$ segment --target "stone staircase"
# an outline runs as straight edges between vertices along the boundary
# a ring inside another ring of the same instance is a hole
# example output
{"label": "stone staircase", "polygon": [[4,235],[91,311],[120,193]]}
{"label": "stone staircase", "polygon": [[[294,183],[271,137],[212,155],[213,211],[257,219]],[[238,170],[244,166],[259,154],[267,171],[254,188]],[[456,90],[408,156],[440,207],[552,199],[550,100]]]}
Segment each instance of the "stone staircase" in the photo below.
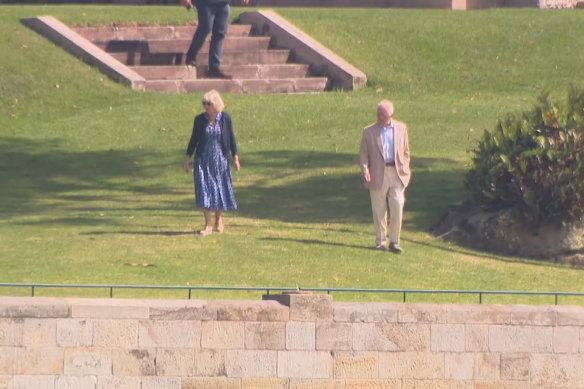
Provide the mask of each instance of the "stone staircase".
{"label": "stone staircase", "polygon": [[185,54],[191,42],[196,26],[134,26],[108,27],[74,27],[73,30],[146,79],[143,89],[167,92],[185,92],[204,91],[215,89],[221,92],[273,93],[316,92],[325,90],[329,81],[326,77],[314,76],[307,64],[290,62],[292,56],[290,50],[270,48],[271,37],[267,36],[251,36],[252,25],[242,25],[234,24],[229,26],[223,45],[222,68],[224,72],[233,76],[233,80],[215,79],[207,78],[209,43],[209,38],[196,58],[197,67],[185,66]]}

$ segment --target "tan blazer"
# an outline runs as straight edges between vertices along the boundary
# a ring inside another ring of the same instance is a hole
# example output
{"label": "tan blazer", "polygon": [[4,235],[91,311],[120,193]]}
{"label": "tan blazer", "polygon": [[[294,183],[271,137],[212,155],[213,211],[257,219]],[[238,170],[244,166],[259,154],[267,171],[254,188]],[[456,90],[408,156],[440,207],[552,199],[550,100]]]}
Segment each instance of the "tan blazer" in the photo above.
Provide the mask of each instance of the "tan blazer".
{"label": "tan blazer", "polygon": [[[371,182],[366,186],[370,189],[380,189],[383,181],[385,164],[381,133],[381,125],[378,123],[367,126],[363,131],[360,149],[360,165],[362,173],[369,171],[371,178]],[[410,153],[408,141],[408,133],[406,124],[392,119],[394,127],[394,146],[396,169],[399,177],[405,188],[409,183],[411,175],[410,164]]]}

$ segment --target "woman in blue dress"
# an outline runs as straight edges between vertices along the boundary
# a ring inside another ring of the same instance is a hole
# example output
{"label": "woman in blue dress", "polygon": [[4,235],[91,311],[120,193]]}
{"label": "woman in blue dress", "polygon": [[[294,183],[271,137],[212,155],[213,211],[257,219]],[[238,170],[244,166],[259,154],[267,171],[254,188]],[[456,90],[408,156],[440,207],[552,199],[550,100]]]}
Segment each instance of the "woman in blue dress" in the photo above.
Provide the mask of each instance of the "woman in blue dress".
{"label": "woman in blue dress", "polygon": [[[204,94],[202,102],[205,112],[195,116],[192,134],[187,148],[183,168],[187,173],[190,168],[190,163],[194,152],[194,173],[195,203],[197,208],[203,208],[205,227],[200,231],[200,235],[210,235],[213,231],[222,233],[224,230],[222,211],[235,210],[237,206],[234,194],[229,161],[229,152],[233,157],[233,162],[236,170],[240,169],[239,157],[237,151],[237,146],[230,115],[223,111],[224,103],[217,90],[212,90]],[[212,225],[211,216],[212,210],[215,214],[215,226]]]}

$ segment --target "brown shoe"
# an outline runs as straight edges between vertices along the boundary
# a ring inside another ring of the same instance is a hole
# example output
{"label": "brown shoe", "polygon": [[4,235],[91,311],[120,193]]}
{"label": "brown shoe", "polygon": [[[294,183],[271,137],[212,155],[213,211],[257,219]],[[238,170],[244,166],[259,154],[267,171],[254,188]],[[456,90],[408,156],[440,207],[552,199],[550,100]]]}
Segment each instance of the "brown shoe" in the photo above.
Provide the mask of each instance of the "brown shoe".
{"label": "brown shoe", "polygon": [[228,79],[232,79],[232,76],[224,73],[219,69],[209,69],[207,76],[209,78]]}
{"label": "brown shoe", "polygon": [[185,65],[188,66],[192,67],[196,67],[196,60],[194,59],[186,59],[185,61]]}
{"label": "brown shoe", "polygon": [[393,253],[397,254],[401,254],[403,251],[400,246],[396,243],[390,243],[389,246],[389,250]]}

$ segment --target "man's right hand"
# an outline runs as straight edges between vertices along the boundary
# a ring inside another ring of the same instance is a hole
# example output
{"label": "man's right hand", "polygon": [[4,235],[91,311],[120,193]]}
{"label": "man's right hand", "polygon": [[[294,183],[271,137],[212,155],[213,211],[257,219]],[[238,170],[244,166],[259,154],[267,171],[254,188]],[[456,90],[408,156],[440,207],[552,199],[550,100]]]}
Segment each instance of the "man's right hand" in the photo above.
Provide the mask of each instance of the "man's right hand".
{"label": "man's right hand", "polygon": [[188,10],[189,10],[194,7],[191,0],[181,0],[181,4]]}
{"label": "man's right hand", "polygon": [[369,171],[364,171],[366,172],[363,172],[362,176],[363,180],[365,183],[369,183],[371,181],[371,177]]}

